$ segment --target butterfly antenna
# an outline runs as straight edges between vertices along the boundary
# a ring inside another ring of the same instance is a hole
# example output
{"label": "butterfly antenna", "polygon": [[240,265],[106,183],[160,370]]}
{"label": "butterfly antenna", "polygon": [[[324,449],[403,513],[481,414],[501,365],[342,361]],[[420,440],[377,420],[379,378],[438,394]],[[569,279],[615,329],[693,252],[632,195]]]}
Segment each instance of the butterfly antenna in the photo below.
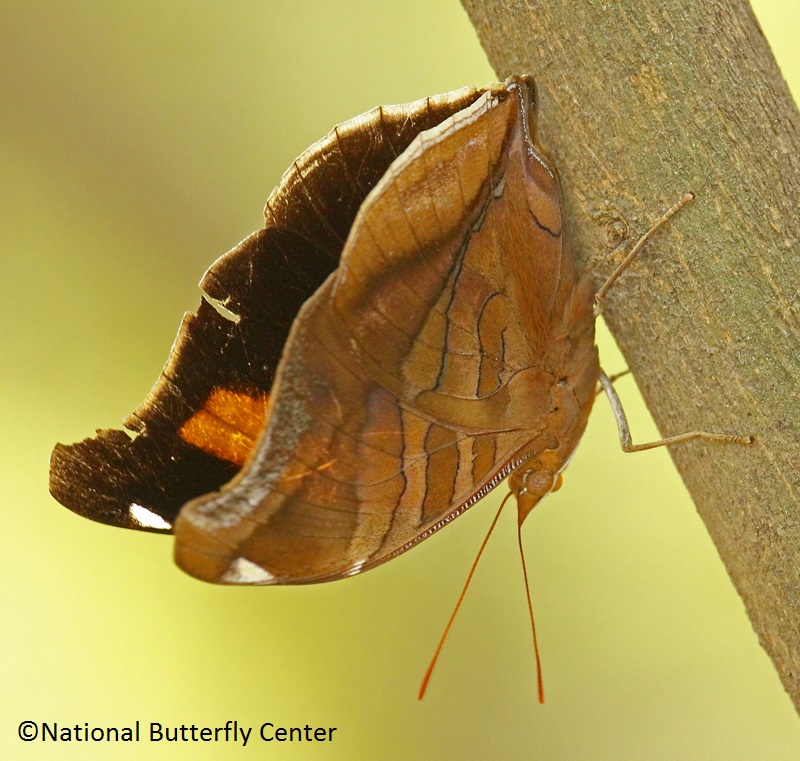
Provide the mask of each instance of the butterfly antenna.
{"label": "butterfly antenna", "polygon": [[544,704],[544,695],[542,671],[537,639],[534,617],[529,585],[525,558],[523,550],[521,531],[522,524],[518,522],[518,544],[522,567],[526,594],[530,618],[537,672],[538,699],[540,704]]}
{"label": "butterfly antenna", "polygon": [[503,508],[507,501],[513,495],[510,491],[503,500],[492,522],[475,558],[457,602],[441,637],[431,661],[424,675],[418,694],[418,699],[422,700],[424,696],[434,668],[455,618],[462,603],[472,579],[481,556],[498,521]]}

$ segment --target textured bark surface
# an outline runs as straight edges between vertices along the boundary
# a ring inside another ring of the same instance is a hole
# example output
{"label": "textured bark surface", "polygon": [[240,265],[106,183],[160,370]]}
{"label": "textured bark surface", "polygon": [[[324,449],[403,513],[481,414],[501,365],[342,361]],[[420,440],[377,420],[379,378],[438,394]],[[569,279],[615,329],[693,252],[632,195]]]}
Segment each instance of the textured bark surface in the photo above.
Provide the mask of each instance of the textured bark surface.
{"label": "textured bark surface", "polygon": [[700,428],[756,436],[751,447],[694,442],[672,449],[673,457],[765,647],[796,707],[800,710],[800,389],[800,116],[748,3],[735,0],[653,2],[648,0],[545,2],[541,0],[462,0],[500,80],[512,73],[534,73],[539,86],[541,138],[559,168],[573,245],[598,285],[621,259],[624,251],[664,210],[691,188],[698,197],[668,225],[608,295],[605,318],[622,350],[663,436]]}

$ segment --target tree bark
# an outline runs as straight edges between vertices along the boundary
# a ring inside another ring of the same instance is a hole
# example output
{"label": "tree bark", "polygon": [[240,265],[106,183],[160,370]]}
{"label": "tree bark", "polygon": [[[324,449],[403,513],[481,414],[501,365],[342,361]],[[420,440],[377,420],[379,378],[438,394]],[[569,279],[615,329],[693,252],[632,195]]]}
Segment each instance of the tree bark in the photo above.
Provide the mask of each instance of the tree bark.
{"label": "tree bark", "polygon": [[559,171],[572,245],[598,286],[622,258],[625,250],[664,210],[691,189],[698,194],[658,235],[609,293],[605,316],[663,436],[699,429],[756,436],[751,447],[696,441],[671,448],[671,453],[744,603],[760,641],[771,657],[789,694],[800,712],[800,344],[800,136],[800,116],[747,0],[640,0],[548,2],[544,0],[462,0],[500,79],[512,73],[534,73],[539,87],[539,132]]}

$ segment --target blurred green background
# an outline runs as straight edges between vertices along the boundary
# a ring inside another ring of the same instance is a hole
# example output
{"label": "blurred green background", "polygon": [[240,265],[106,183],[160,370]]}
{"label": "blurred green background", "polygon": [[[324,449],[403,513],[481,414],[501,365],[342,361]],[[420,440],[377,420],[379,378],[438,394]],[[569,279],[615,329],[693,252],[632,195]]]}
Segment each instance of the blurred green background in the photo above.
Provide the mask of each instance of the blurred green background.
{"label": "blurred green background", "polygon": [[[526,523],[526,540],[548,701],[539,707],[512,513],[508,512],[490,545],[423,704],[416,701],[417,686],[495,506],[496,495],[411,553],[361,577],[313,588],[224,589],[196,582],[173,567],[171,539],[113,529],[81,519],[59,506],[47,493],[48,455],[54,443],[80,440],[98,427],[115,427],[143,399],[164,362],[182,314],[199,303],[198,279],[214,259],[260,225],[262,203],[294,157],[338,122],[380,103],[402,102],[495,78],[457,0],[322,2],[2,2],[0,8],[0,239],[5,317],[0,340],[0,467],[3,557],[0,750],[3,759],[152,758],[500,759],[799,759],[800,723],[756,637],[699,518],[664,451],[623,456],[608,406],[600,400],[561,491],[549,498]],[[97,726],[152,722],[217,726],[226,723],[338,726],[334,743],[220,745],[24,744],[15,735],[24,719]],[[795,0],[762,0],[754,6],[788,79],[800,89],[800,56],[795,40],[800,13]],[[630,380],[620,386],[639,441],[656,434]],[[612,371],[624,366],[612,343],[602,337],[603,364]]]}

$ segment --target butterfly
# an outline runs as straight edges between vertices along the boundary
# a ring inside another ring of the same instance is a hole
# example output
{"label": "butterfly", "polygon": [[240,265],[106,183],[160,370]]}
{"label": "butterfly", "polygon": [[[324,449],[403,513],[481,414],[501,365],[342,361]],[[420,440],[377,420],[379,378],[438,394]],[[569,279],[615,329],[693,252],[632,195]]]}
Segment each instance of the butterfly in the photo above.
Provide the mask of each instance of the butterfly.
{"label": "butterfly", "polygon": [[[196,314],[186,314],[167,364],[145,402],[125,420],[125,430],[107,430],[71,446],[57,445],[51,459],[51,493],[72,511],[112,525],[174,534],[177,565],[199,579],[226,584],[302,584],[335,580],[357,574],[391,560],[441,529],[506,479],[518,503],[519,526],[542,497],[560,486],[561,476],[584,431],[599,381],[610,395],[625,446],[634,448],[612,385],[600,367],[593,329],[606,291],[597,292],[568,247],[557,171],[536,137],[536,91],[531,77],[512,76],[506,82],[465,89],[403,105],[379,107],[338,126],[295,160],[265,204],[265,226],[216,261],[200,281],[205,297]],[[731,441],[739,437],[693,432],[655,445],[701,435]],[[651,230],[605,286],[606,290],[639,251]]]}

